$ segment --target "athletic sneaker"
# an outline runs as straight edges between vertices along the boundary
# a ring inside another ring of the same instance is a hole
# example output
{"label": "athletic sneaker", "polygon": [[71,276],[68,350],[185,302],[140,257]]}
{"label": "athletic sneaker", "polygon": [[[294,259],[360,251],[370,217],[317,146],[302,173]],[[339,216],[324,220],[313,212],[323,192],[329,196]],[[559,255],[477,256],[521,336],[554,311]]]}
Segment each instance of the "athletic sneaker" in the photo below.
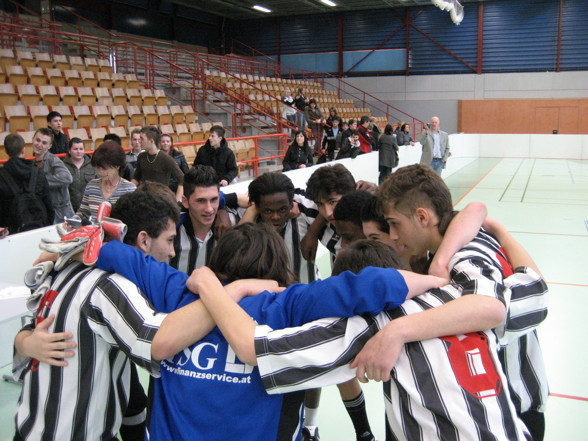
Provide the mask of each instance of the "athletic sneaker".
{"label": "athletic sneaker", "polygon": [[318,431],[318,427],[316,426],[307,426],[302,428],[302,440],[305,441],[320,441],[319,433]]}
{"label": "athletic sneaker", "polygon": [[357,437],[357,441],[376,441],[374,435],[370,432],[366,432],[360,436]]}

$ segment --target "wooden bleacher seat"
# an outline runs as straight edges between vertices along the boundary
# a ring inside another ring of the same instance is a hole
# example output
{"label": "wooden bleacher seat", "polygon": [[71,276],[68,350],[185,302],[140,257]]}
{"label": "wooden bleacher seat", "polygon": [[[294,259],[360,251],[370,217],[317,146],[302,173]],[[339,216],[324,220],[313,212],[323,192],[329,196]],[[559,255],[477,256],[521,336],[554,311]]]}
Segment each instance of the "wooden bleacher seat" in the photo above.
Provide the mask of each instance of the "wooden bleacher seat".
{"label": "wooden bleacher seat", "polygon": [[129,119],[127,112],[126,107],[121,105],[115,105],[110,107],[111,115],[114,121],[114,126],[127,126]]}
{"label": "wooden bleacher seat", "polygon": [[52,59],[49,53],[43,52],[35,52],[34,55],[36,62],[37,66],[42,68],[44,69],[48,69],[53,68],[54,64]]}
{"label": "wooden bleacher seat", "polygon": [[112,117],[110,112],[107,106],[98,105],[96,106],[92,106],[92,112],[95,118],[96,122],[96,127],[108,127],[111,125],[111,121]]}
{"label": "wooden bleacher seat", "polygon": [[205,122],[200,124],[201,127],[204,132],[207,133],[207,137],[209,132],[212,126],[212,123],[208,122]]}
{"label": "wooden bleacher seat", "polygon": [[173,124],[180,124],[184,123],[184,113],[182,108],[183,107],[175,105],[177,106],[170,106],[170,112],[172,116],[172,120]]}
{"label": "wooden bleacher seat", "polygon": [[9,130],[12,134],[18,131],[28,131],[30,128],[30,124],[31,120],[27,110],[26,106],[22,105],[16,105],[14,106],[5,106],[4,109],[6,119],[8,122]]}
{"label": "wooden bleacher seat", "polygon": [[111,91],[112,98],[113,100],[113,104],[116,106],[123,105],[121,106],[126,106],[127,100],[127,96],[122,88],[112,88]]}
{"label": "wooden bleacher seat", "polygon": [[172,117],[170,112],[167,106],[165,105],[159,105],[155,107],[159,117],[159,124],[162,125],[167,124],[171,124],[172,120]]}
{"label": "wooden bleacher seat", "polygon": [[98,85],[98,80],[94,71],[82,71],[81,70],[80,75],[82,79],[82,85],[85,87],[97,87]]}
{"label": "wooden bleacher seat", "polygon": [[67,83],[68,86],[77,87],[81,87],[82,85],[82,79],[78,70],[65,70],[64,73]]}
{"label": "wooden bleacher seat", "polygon": [[129,144],[129,135],[128,135],[125,127],[120,126],[116,126],[114,127],[110,127],[108,130],[109,133],[113,133],[118,135],[121,139],[121,141],[123,148],[125,148],[130,145]]}
{"label": "wooden bleacher seat", "polygon": [[84,58],[84,63],[87,70],[92,72],[97,73],[101,70],[98,64],[98,60],[95,58]]}
{"label": "wooden bleacher seat", "polygon": [[140,89],[140,92],[142,99],[143,106],[155,106],[155,98],[153,94],[153,90],[149,89]]}
{"label": "wooden bleacher seat", "polygon": [[6,73],[8,80],[8,82],[14,85],[27,84],[27,76],[25,72],[23,67],[18,65],[13,65],[11,66],[6,66]]}
{"label": "wooden bleacher seat", "polygon": [[32,144],[33,138],[35,131],[25,131],[17,133],[22,136],[25,142],[25,150],[24,148],[25,157],[32,157],[33,155],[33,148]]}
{"label": "wooden bleacher seat", "polygon": [[160,89],[156,89],[155,91],[154,89],[154,96],[156,101],[156,105],[159,106],[167,106],[168,104],[168,98],[164,91]]}
{"label": "wooden bleacher seat", "polygon": [[57,106],[52,106],[50,110],[59,112],[62,116],[62,124],[64,128],[73,128],[74,126],[75,119],[69,106],[67,105],[61,105]]}
{"label": "wooden bleacher seat", "polygon": [[94,150],[101,144],[104,142],[104,138],[108,132],[106,128],[104,127],[99,127],[95,128],[90,128],[90,138],[92,139],[94,147]]}
{"label": "wooden bleacher seat", "polygon": [[75,137],[80,138],[83,142],[85,151],[86,150],[93,150],[92,145],[92,141],[88,135],[88,131],[84,128],[80,128],[76,129],[70,129],[67,134],[70,140],[71,139]]}
{"label": "wooden bleacher seat", "polygon": [[17,60],[15,56],[13,51],[10,49],[0,49],[0,64],[4,67],[12,66],[17,64]]}
{"label": "wooden bleacher seat", "polygon": [[47,68],[46,73],[49,84],[58,87],[65,86],[66,84],[66,80],[61,70],[54,68]]}
{"label": "wooden bleacher seat", "polygon": [[75,88],[70,86],[63,86],[57,88],[61,99],[62,104],[68,106],[73,106],[77,105],[79,100],[78,95]]}
{"label": "wooden bleacher seat", "polygon": [[171,136],[172,140],[173,143],[177,142],[177,138],[176,136],[174,127],[170,124],[161,124],[160,123],[159,128],[162,134],[166,134]]}
{"label": "wooden bleacher seat", "polygon": [[129,88],[136,89],[140,87],[140,84],[135,74],[125,74],[125,78],[127,82],[127,88]]}
{"label": "wooden bleacher seat", "polygon": [[94,89],[94,92],[99,106],[100,105],[107,105],[109,106],[113,104],[113,101],[110,93],[110,89],[109,89],[105,87],[98,87]]}
{"label": "wooden bleacher seat", "polygon": [[48,81],[47,75],[44,72],[42,68],[38,67],[27,67],[26,71],[29,79],[28,82],[34,85],[46,85]]}
{"label": "wooden bleacher seat", "polygon": [[71,69],[81,71],[79,72],[86,71],[86,69],[84,63],[81,57],[77,56],[70,56],[69,58],[69,62]]}
{"label": "wooden bleacher seat", "polygon": [[130,125],[133,126],[138,126],[142,127],[144,125],[144,121],[145,119],[143,114],[139,106],[133,105],[128,105],[127,108],[128,115],[130,119]]}
{"label": "wooden bleacher seat", "polygon": [[40,128],[47,127],[47,122],[46,118],[49,112],[49,107],[44,105],[37,105],[33,106],[30,106],[28,110],[30,114],[33,124],[34,131]]}
{"label": "wooden bleacher seat", "polygon": [[108,72],[98,72],[97,75],[98,83],[99,87],[105,87],[109,89],[111,89],[113,85],[113,83],[112,74]]}
{"label": "wooden bleacher seat", "polygon": [[39,92],[43,99],[43,104],[49,106],[60,105],[60,98],[55,87],[51,85],[41,85],[43,86],[38,86]]}
{"label": "wooden bleacher seat", "polygon": [[13,84],[0,84],[0,106],[13,105],[17,105],[19,97],[15,88]]}
{"label": "wooden bleacher seat", "polygon": [[94,93],[92,88],[88,87],[79,87],[78,86],[77,91],[81,105],[90,106],[96,104],[96,97]]}
{"label": "wooden bleacher seat", "polygon": [[4,147],[4,141],[6,137],[7,136],[11,133],[9,132],[1,132],[0,135],[0,159],[9,159]]}
{"label": "wooden bleacher seat", "polygon": [[200,124],[196,123],[191,123],[188,125],[191,135],[192,133],[192,140],[195,141],[201,141],[206,139],[205,137],[205,133]]}
{"label": "wooden bleacher seat", "polygon": [[98,59],[98,64],[100,72],[104,72],[112,74],[113,73],[113,69],[108,60],[106,59]]}
{"label": "wooden bleacher seat", "polygon": [[186,105],[182,107],[184,113],[185,123],[188,124],[195,123],[196,121],[196,115],[194,110],[191,105]]}
{"label": "wooden bleacher seat", "polygon": [[90,111],[89,106],[85,105],[78,106],[73,106],[73,110],[77,123],[76,127],[78,128],[93,127],[94,123],[94,117]]}
{"label": "wooden bleacher seat", "polygon": [[134,106],[141,106],[142,104],[142,98],[139,89],[133,88],[128,88],[126,91],[127,96],[129,105]]}
{"label": "wooden bleacher seat", "polygon": [[175,125],[175,130],[178,138],[178,142],[188,142],[192,141],[192,135],[189,130],[186,124],[182,123],[180,123]]}
{"label": "wooden bleacher seat", "polygon": [[4,111],[2,106],[0,106],[0,130],[5,130],[5,118]]}
{"label": "wooden bleacher seat", "polygon": [[66,55],[54,54],[53,56],[53,60],[56,68],[60,69],[62,71],[72,69],[67,56]]}
{"label": "wooden bleacher seat", "polygon": [[142,110],[143,114],[145,117],[145,125],[149,126],[152,125],[157,125],[158,123],[158,116],[154,106],[142,106]]}
{"label": "wooden bleacher seat", "polygon": [[32,53],[33,52],[27,51],[23,51],[17,50],[16,53],[16,58],[19,65],[24,68],[36,66],[36,62]]}
{"label": "wooden bleacher seat", "polygon": [[25,84],[23,85],[18,85],[17,90],[20,100],[21,104],[29,106],[34,105],[40,105],[40,97],[35,86],[30,84]]}
{"label": "wooden bleacher seat", "polygon": [[116,88],[126,89],[127,87],[127,81],[124,74],[120,73],[114,73],[112,74],[113,84],[114,82],[113,87]]}
{"label": "wooden bleacher seat", "polygon": [[0,65],[0,84],[4,84],[6,81],[6,74],[4,70],[4,67]]}
{"label": "wooden bleacher seat", "polygon": [[189,165],[193,164],[194,161],[196,157],[196,150],[194,146],[195,145],[187,145],[185,146],[181,146],[179,147],[180,151],[184,154],[186,161]]}

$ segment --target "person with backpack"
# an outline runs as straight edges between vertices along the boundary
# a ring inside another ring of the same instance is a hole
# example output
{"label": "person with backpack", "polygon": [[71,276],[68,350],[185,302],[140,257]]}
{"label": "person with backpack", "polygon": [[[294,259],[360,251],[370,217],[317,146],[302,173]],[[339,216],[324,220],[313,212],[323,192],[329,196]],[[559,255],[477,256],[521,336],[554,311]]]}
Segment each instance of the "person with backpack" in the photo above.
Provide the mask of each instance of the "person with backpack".
{"label": "person with backpack", "polygon": [[43,169],[36,167],[33,161],[24,159],[24,140],[19,134],[11,134],[6,137],[4,142],[5,150],[10,158],[0,170],[0,227],[8,229],[11,234],[51,225],[53,220],[54,212],[49,196],[49,186]]}

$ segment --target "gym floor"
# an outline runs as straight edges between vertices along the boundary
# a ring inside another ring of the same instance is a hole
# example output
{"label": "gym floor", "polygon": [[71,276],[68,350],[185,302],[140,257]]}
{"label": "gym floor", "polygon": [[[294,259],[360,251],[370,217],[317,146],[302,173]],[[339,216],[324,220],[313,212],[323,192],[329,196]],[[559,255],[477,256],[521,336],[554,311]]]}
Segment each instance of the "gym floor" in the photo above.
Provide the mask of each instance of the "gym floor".
{"label": "gym floor", "polygon": [[[588,441],[588,383],[583,375],[588,369],[588,351],[583,335],[588,334],[588,322],[581,318],[588,309],[588,261],[583,253],[588,249],[588,161],[555,159],[497,158],[479,158],[445,180],[451,190],[456,209],[461,209],[470,201],[483,201],[488,205],[489,216],[499,219],[528,250],[539,266],[550,288],[549,314],[539,331],[548,372],[551,394],[546,413],[546,441]],[[351,441],[355,439],[351,423],[347,416],[336,387],[330,387],[323,390],[318,420],[322,440]],[[20,387],[0,380],[0,441],[12,440],[14,411]],[[384,441],[384,412],[381,384],[372,382],[364,387],[372,429],[379,440]],[[324,276],[328,258],[324,253],[319,262]],[[0,374],[9,373],[10,367],[0,369]]]}

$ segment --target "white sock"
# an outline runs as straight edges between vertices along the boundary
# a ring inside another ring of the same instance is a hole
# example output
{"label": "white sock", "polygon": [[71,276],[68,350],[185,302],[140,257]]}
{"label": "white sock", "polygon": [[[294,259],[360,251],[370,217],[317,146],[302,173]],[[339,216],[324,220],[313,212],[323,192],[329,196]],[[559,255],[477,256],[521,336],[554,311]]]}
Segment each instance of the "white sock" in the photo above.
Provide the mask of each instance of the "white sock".
{"label": "white sock", "polygon": [[318,408],[309,408],[305,406],[304,411],[305,411],[304,426],[316,426],[317,422]]}

